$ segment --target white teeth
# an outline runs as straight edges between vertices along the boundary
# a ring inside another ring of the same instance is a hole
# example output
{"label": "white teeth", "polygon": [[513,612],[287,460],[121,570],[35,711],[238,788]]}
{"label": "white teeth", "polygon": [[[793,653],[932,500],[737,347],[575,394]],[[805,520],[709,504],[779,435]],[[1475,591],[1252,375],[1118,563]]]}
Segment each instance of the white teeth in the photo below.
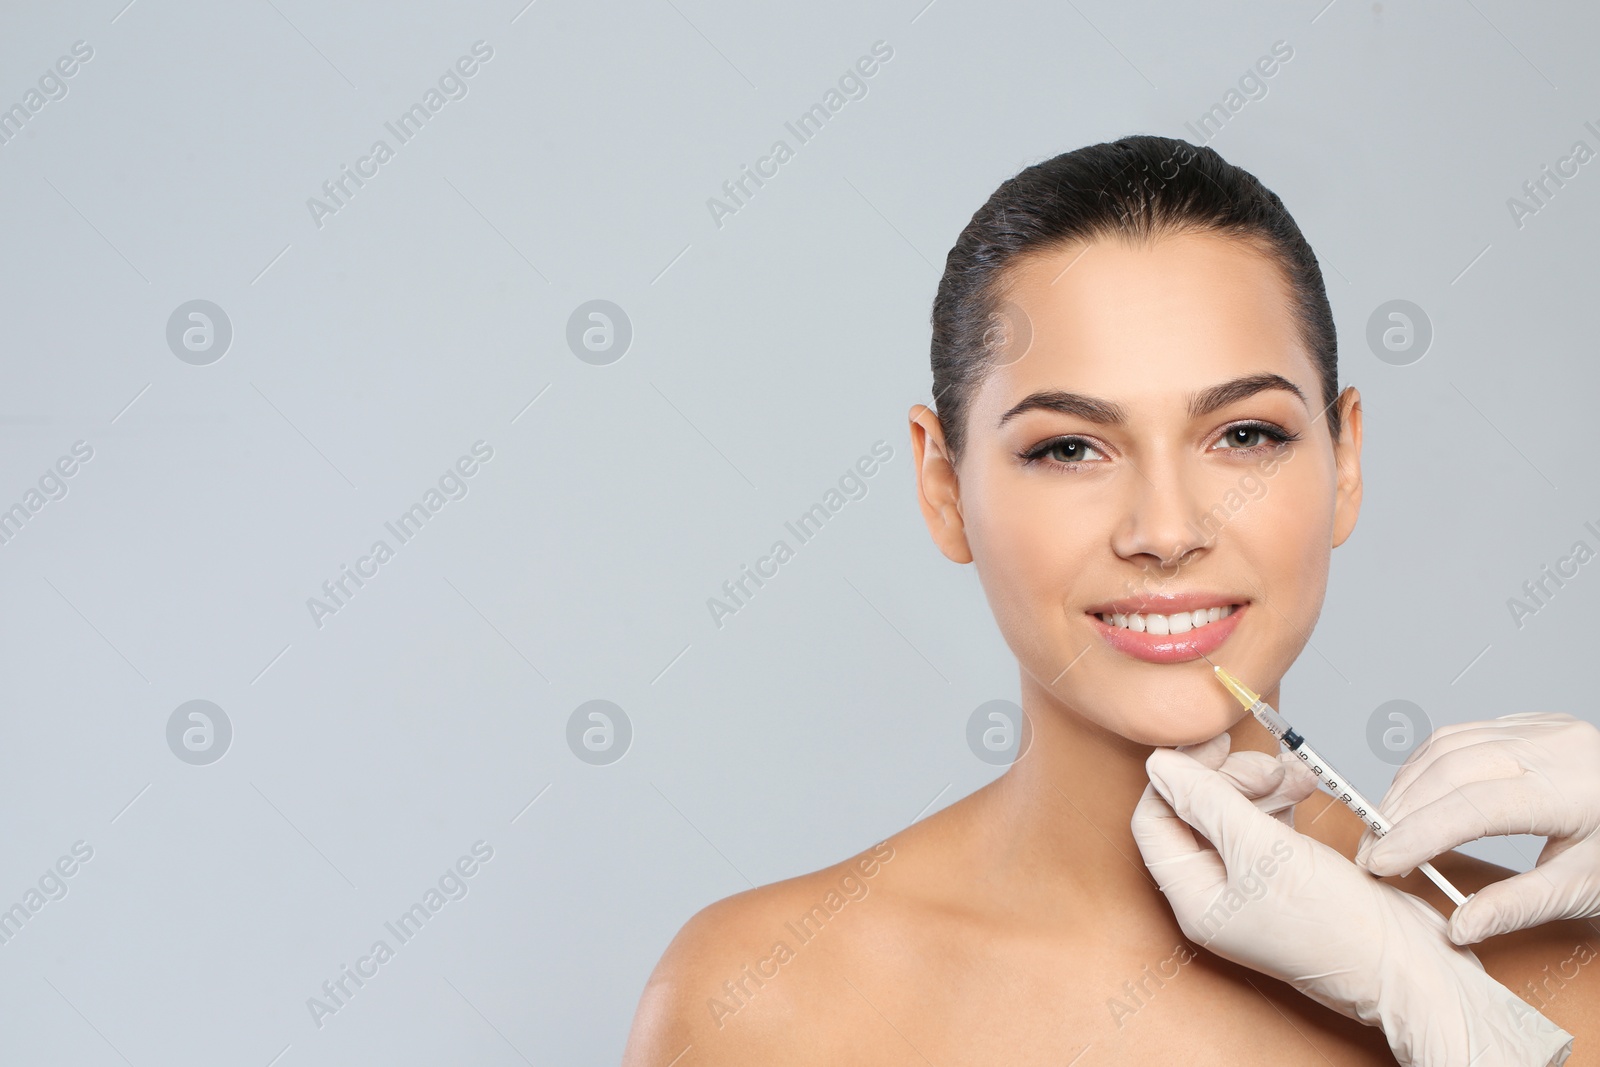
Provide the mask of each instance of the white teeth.
{"label": "white teeth", "polygon": [[1102,613],[1097,616],[1107,624],[1137,632],[1146,632],[1158,635],[1181,634],[1213,623],[1232,614],[1236,608],[1235,604],[1198,609],[1191,612],[1180,612],[1169,616],[1152,613],[1138,614]]}

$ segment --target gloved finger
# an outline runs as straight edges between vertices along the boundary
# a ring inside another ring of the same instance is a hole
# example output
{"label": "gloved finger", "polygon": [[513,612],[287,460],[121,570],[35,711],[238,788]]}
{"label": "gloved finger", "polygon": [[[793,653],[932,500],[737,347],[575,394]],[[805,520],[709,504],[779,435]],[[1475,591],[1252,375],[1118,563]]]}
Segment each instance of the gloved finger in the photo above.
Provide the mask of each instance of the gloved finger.
{"label": "gloved finger", "polygon": [[1205,741],[1189,745],[1178,746],[1176,750],[1185,753],[1209,769],[1218,769],[1229,755],[1231,744],[1231,735],[1224,731]]}
{"label": "gloved finger", "polygon": [[1293,826],[1292,816],[1294,807],[1318,791],[1320,780],[1298,756],[1288,752],[1280,752],[1276,759],[1285,767],[1285,776],[1277,791],[1258,805],[1269,814],[1285,813],[1279,818],[1287,825]]}
{"label": "gloved finger", "polygon": [[1274,757],[1258,751],[1243,750],[1228,755],[1217,769],[1220,774],[1234,783],[1247,798],[1254,800],[1268,797],[1281,787],[1289,769]]}
{"label": "gloved finger", "polygon": [[[1364,868],[1371,849],[1380,838],[1369,825],[1363,832],[1358,842],[1358,847],[1353,859]],[[1378,807],[1379,812],[1384,811],[1381,802]]]}
{"label": "gloved finger", "polygon": [[1558,859],[1484,887],[1457,908],[1450,918],[1449,937],[1458,945],[1472,944],[1489,937],[1565,918],[1582,918],[1600,914],[1600,871],[1596,871],[1592,859],[1585,858],[1569,864]]}
{"label": "gloved finger", "polygon": [[1552,796],[1542,776],[1530,774],[1515,778],[1467,782],[1426,805],[1395,818],[1392,830],[1356,856],[1356,863],[1379,877],[1404,873],[1450,849],[1482,837],[1521,833],[1543,836],[1565,833],[1570,819],[1559,797]]}
{"label": "gloved finger", "polygon": [[1297,758],[1284,754],[1274,757],[1258,751],[1246,750],[1229,755],[1217,772],[1233,783],[1262,812],[1272,816],[1285,826],[1293,828],[1294,807],[1316,789],[1316,779]]}
{"label": "gloved finger", "polygon": [[1130,827],[1143,859],[1162,892],[1170,898],[1191,892],[1197,899],[1210,899],[1226,882],[1226,869],[1215,851],[1200,844],[1189,824],[1185,823],[1152,785],[1146,787],[1135,807],[1130,823]]}
{"label": "gloved finger", "polygon": [[1286,753],[1275,756],[1252,750],[1243,750],[1229,755],[1217,771],[1234,783],[1236,787],[1261,810],[1268,814],[1274,814],[1293,807],[1317,790],[1317,778],[1298,758]]}
{"label": "gloved finger", "polygon": [[[1452,753],[1488,742],[1500,742],[1511,746],[1505,751],[1514,759],[1536,761],[1551,733],[1578,720],[1564,713],[1529,712],[1506,715],[1493,720],[1458,724],[1440,728],[1422,745],[1412,752],[1401,766],[1379,806],[1388,815],[1390,803],[1398,803],[1414,781],[1439,760]],[[1468,775],[1473,778],[1486,777],[1469,771]]]}
{"label": "gloved finger", "polygon": [[[1502,734],[1431,756],[1403,782],[1398,779],[1391,784],[1379,806],[1384,815],[1395,822],[1407,813],[1430,803],[1466,782],[1514,778],[1524,773],[1527,765],[1516,750],[1525,744],[1512,735]],[[1524,747],[1523,752],[1534,755]]]}
{"label": "gloved finger", "polygon": [[1528,712],[1511,714],[1488,720],[1480,720],[1446,725],[1436,728],[1425,741],[1416,748],[1402,765],[1402,769],[1429,755],[1441,755],[1464,745],[1476,743],[1510,729],[1553,724],[1563,717],[1563,713]]}
{"label": "gloved finger", "polygon": [[1295,828],[1295,818],[1298,805],[1318,790],[1319,780],[1306,764],[1290,753],[1282,753],[1279,757],[1285,764],[1287,771],[1284,782],[1275,796],[1262,805],[1262,809],[1273,816],[1290,829]]}
{"label": "gloved finger", "polygon": [[[1523,773],[1523,765],[1505,747],[1483,741],[1484,730],[1464,729],[1445,741],[1443,747],[1403,767],[1378,805],[1378,809],[1393,823],[1397,824],[1408,815],[1454,791],[1467,782],[1509,779]],[[1364,834],[1356,854],[1356,862],[1364,864],[1379,838],[1369,830]],[[1451,749],[1453,739],[1481,738]]]}
{"label": "gloved finger", "polygon": [[1168,803],[1179,818],[1197,830],[1216,846],[1225,867],[1236,868],[1253,863],[1258,853],[1267,847],[1262,836],[1277,836],[1285,831],[1279,821],[1261,812],[1223,776],[1201,765],[1186,754],[1173,749],[1156,748],[1147,759],[1146,766],[1152,785]]}

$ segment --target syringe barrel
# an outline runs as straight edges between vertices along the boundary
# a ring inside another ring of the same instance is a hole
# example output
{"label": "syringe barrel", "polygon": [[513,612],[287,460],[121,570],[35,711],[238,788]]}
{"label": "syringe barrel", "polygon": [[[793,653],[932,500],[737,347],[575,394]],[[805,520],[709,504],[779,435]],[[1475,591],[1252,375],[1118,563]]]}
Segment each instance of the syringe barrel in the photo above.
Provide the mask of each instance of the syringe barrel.
{"label": "syringe barrel", "polygon": [[1370,827],[1377,836],[1384,836],[1392,825],[1378,812],[1377,807],[1368,800],[1346,780],[1308,744],[1303,742],[1293,751],[1317,775],[1323,787],[1348,807]]}
{"label": "syringe barrel", "polygon": [[1279,741],[1283,741],[1293,731],[1288,723],[1268,704],[1263,700],[1257,700],[1250,708],[1251,712],[1264,727]]}
{"label": "syringe barrel", "polygon": [[1378,812],[1376,807],[1340,775],[1264,700],[1259,700],[1249,709],[1269,732],[1307,765],[1318,778],[1322,786],[1339,800],[1344,803],[1380,837],[1387,833],[1391,824]]}

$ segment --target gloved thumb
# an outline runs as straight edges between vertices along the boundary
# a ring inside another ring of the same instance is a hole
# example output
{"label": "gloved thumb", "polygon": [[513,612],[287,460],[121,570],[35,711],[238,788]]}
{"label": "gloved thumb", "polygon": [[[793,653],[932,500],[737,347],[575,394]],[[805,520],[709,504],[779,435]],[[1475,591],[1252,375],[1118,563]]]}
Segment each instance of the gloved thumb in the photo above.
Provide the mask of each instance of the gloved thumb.
{"label": "gloved thumb", "polygon": [[1223,776],[1236,784],[1243,794],[1261,811],[1276,818],[1286,826],[1293,828],[1295,806],[1317,791],[1318,779],[1299,758],[1290,753],[1281,753],[1275,758],[1259,751],[1245,750],[1231,754],[1218,770]]}
{"label": "gloved thumb", "polygon": [[1266,815],[1222,775],[1204,766],[1183,752],[1174,749],[1156,748],[1147,759],[1146,768],[1152,785],[1183,821],[1198,831],[1217,848],[1230,869],[1242,860],[1250,862],[1256,852],[1253,843],[1267,819],[1275,829],[1280,823]]}
{"label": "gloved thumb", "polygon": [[1231,755],[1216,770],[1236,785],[1245,795],[1253,800],[1268,796],[1276,792],[1283,785],[1288,767],[1280,761],[1262,752],[1245,750]]}
{"label": "gloved thumb", "polygon": [[1358,847],[1353,859],[1356,864],[1366,869],[1370,852],[1372,848],[1380,838],[1369,826],[1363,833],[1358,843]]}
{"label": "gloved thumb", "polygon": [[1516,897],[1506,899],[1506,894],[1485,897],[1495,887],[1491,885],[1471,896],[1450,915],[1448,935],[1453,943],[1464,946],[1474,944],[1486,938],[1532,924],[1521,920],[1526,908]]}
{"label": "gloved thumb", "polygon": [[1188,745],[1178,746],[1176,750],[1185,753],[1203,766],[1212,769],[1218,769],[1229,756],[1231,744],[1231,735],[1224,731],[1204,741]]}

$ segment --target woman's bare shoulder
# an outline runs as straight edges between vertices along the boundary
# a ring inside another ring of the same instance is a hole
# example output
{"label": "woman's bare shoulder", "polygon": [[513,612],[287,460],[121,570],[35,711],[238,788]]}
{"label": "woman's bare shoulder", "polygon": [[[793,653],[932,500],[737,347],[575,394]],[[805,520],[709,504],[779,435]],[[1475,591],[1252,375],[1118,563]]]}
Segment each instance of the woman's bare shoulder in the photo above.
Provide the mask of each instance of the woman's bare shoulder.
{"label": "woman's bare shoulder", "polygon": [[807,1009],[829,969],[828,962],[850,946],[852,938],[841,936],[841,928],[861,927],[860,917],[884,867],[896,858],[893,838],[832,866],[735,894],[703,907],[680,928],[650,975],[638,1005],[624,1058],[624,1067],[665,1067],[692,1047],[696,1065],[751,1062],[750,1056],[759,1050],[761,1063],[782,1063],[781,1050],[803,1020],[809,1056],[826,1035],[818,1033],[815,1013]]}
{"label": "woman's bare shoulder", "polygon": [[[1557,920],[1490,938],[1470,946],[1488,973],[1574,1036],[1574,1049],[1600,1048],[1600,920]],[[1436,869],[1465,893],[1475,893],[1490,884],[1514,876],[1517,872],[1453,850],[1432,860]]]}

